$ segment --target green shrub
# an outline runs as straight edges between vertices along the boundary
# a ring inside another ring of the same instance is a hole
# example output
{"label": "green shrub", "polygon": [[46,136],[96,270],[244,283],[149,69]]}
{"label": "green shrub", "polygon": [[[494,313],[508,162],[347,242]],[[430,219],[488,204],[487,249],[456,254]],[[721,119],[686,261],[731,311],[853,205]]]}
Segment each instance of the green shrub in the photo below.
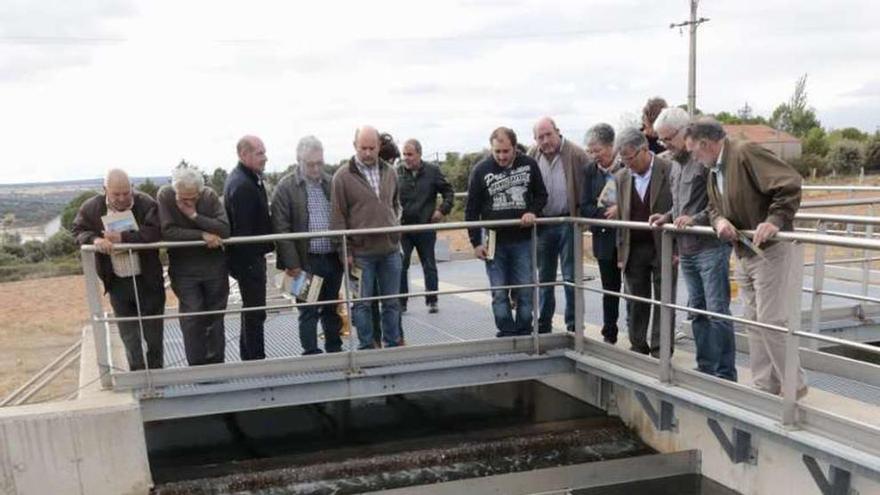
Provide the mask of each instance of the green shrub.
{"label": "green shrub", "polygon": [[814,154],[804,154],[800,157],[788,161],[802,177],[811,177],[814,168],[817,176],[824,176],[830,173],[826,160],[821,157]]}
{"label": "green shrub", "polygon": [[859,172],[863,164],[864,160],[862,145],[857,142],[849,140],[841,140],[832,145],[827,158],[830,168],[838,174],[854,174]]}
{"label": "green shrub", "polygon": [[880,170],[880,136],[873,136],[865,146],[864,161],[864,167],[866,171],[876,172]]}
{"label": "green shrub", "polygon": [[68,230],[61,229],[52,236],[46,241],[44,246],[46,254],[50,257],[57,258],[77,252],[77,244],[72,234]]}
{"label": "green shrub", "polygon": [[47,256],[43,243],[37,240],[29,240],[22,244],[24,254],[23,258],[30,263],[36,263],[45,260]]}

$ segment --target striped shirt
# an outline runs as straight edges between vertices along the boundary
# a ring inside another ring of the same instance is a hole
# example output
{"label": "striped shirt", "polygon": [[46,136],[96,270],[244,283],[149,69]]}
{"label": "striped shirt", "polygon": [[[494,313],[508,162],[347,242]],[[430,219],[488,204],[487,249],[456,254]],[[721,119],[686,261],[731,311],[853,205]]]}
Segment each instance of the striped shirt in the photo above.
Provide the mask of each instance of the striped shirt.
{"label": "striped shirt", "polygon": [[[306,194],[308,206],[308,226],[309,232],[321,232],[329,230],[330,208],[330,204],[325,194],[320,181],[315,181],[305,178]],[[316,237],[310,239],[309,246],[309,253],[318,254],[325,254],[334,252],[330,239],[326,237]]]}

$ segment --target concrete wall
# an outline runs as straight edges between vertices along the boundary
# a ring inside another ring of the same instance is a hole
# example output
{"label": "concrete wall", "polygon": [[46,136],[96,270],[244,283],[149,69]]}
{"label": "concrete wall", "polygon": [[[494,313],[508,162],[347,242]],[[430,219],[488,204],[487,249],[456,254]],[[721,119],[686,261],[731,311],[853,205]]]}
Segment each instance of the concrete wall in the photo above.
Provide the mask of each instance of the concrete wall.
{"label": "concrete wall", "polygon": [[[628,425],[636,430],[644,441],[662,453],[666,453],[692,449],[700,449],[702,456],[702,474],[745,495],[822,495],[803,462],[802,452],[766,437],[752,437],[752,446],[757,452],[757,464],[742,463],[733,465],[707,425],[706,417],[693,410],[681,407],[675,407],[675,416],[678,422],[677,431],[665,432],[657,431],[631,391],[615,385],[613,396],[618,414]],[[861,494],[880,494],[880,483],[854,474],[851,487]],[[723,430],[731,437],[731,425],[721,423]],[[820,460],[819,464],[827,475],[829,466]]]}

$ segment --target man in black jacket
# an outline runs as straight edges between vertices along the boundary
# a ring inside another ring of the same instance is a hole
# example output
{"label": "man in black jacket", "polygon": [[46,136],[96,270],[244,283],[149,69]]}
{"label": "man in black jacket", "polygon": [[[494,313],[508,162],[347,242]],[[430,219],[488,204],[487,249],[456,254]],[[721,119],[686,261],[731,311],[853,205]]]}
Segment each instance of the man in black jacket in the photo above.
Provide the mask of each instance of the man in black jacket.
{"label": "man in black jacket", "polygon": [[[115,243],[149,243],[160,241],[160,222],[156,202],[146,194],[132,190],[130,181],[124,170],[110,170],[105,178],[103,195],[94,196],[82,204],[74,221],[72,231],[79,245],[93,244],[98,252],[96,256],[97,271],[109,296],[115,316],[122,317],[160,315],[164,312],[165,294],[161,263],[156,249],[140,250],[131,253],[112,251]],[[117,326],[125,348],[130,370],[140,370],[145,368],[144,353],[148,369],[163,368],[163,319],[150,320],[118,322]],[[103,224],[101,217],[113,212],[121,213],[131,211],[137,226],[137,230],[114,231]],[[142,347],[142,338],[146,345],[146,353]]]}
{"label": "man in black jacket", "polygon": [[[227,179],[224,189],[224,202],[233,237],[266,235],[272,233],[267,197],[262,177],[267,159],[264,143],[256,136],[243,136],[237,144],[238,163]],[[266,267],[265,254],[273,250],[273,243],[247,243],[227,246],[227,250],[230,273],[238,282],[243,308],[266,306]],[[264,323],[267,315],[263,309],[241,313],[240,354],[242,360],[264,359]]]}
{"label": "man in black jacket", "polygon": [[[440,221],[453,209],[454,191],[437,165],[422,162],[422,148],[420,142],[415,139],[410,139],[404,143],[403,150],[404,163],[398,167],[398,183],[402,213],[401,224],[406,225],[435,223]],[[419,232],[405,233],[401,236],[403,259],[400,290],[401,294],[408,294],[408,274],[413,248],[417,251],[424,275],[426,291],[438,291],[438,279],[435,256],[436,231]],[[437,313],[437,295],[428,295],[425,299],[431,313]],[[406,310],[408,297],[401,297],[401,312]],[[442,195],[442,204],[438,206],[436,199],[438,194]]]}

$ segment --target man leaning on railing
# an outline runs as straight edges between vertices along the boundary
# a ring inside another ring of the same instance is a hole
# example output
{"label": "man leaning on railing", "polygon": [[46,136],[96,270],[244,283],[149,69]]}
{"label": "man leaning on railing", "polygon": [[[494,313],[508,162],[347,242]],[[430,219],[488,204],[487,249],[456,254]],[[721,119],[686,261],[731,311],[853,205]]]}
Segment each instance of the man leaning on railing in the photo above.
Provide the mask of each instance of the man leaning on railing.
{"label": "man leaning on railing", "polygon": [[[789,288],[792,257],[791,243],[770,241],[778,231],[793,231],[793,219],[801,200],[801,177],[792,167],[761,146],[751,142],[727,137],[721,125],[715,120],[706,118],[690,123],[685,133],[687,147],[694,159],[710,169],[708,188],[710,221],[719,238],[734,242],[737,259],[737,276],[745,308],[744,318],[783,327],[787,325],[790,304],[798,304],[798,300],[791,300]],[[784,333],[749,326],[748,333],[752,382],[757,389],[773,394],[781,394],[786,360]],[[807,391],[803,370],[797,362],[797,394],[802,397]],[[755,234],[751,242],[740,231],[754,229]],[[794,358],[800,360],[796,352]]]}

